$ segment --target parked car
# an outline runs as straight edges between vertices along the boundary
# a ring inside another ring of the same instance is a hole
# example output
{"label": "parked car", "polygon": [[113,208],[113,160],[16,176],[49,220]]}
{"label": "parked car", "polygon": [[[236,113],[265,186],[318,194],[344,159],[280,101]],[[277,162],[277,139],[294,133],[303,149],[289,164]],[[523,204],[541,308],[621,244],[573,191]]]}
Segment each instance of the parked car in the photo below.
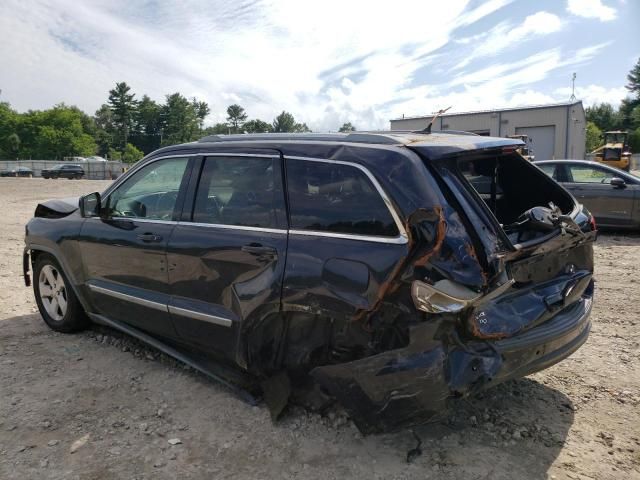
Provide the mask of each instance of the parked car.
{"label": "parked car", "polygon": [[82,178],[85,174],[84,170],[81,166],[72,164],[61,164],[55,166],[50,169],[43,169],[41,172],[42,177],[46,179],[54,179],[61,178],[74,179],[78,179]]}
{"label": "parked car", "polygon": [[29,167],[17,167],[10,169],[0,171],[0,177],[26,177],[30,178],[33,177],[33,171]]}
{"label": "parked car", "polygon": [[543,369],[569,356],[588,339],[593,294],[593,218],[567,191],[515,152],[521,141],[455,134],[393,133],[214,135],[192,143],[160,149],[139,162],[102,193],[92,193],[75,200],[42,202],[25,229],[24,278],[28,286],[32,268],[35,299],[44,321],[55,331],[72,332],[86,327],[92,321],[126,332],[226,384],[252,404],[262,395],[276,419],[292,394],[316,405],[339,400],[362,432],[386,431],[429,420],[455,398],[467,396],[501,382]]}
{"label": "parked car", "polygon": [[640,177],[613,167],[589,161],[579,160],[548,160],[534,163],[564,187],[593,214],[599,227],[605,228],[628,229],[640,229]]}

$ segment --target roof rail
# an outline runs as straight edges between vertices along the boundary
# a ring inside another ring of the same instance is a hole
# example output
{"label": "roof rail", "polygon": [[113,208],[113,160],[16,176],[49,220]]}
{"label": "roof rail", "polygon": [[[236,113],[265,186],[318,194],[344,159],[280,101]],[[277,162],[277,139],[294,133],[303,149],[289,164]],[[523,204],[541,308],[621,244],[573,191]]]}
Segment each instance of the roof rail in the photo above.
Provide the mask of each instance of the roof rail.
{"label": "roof rail", "polygon": [[353,133],[272,133],[250,134],[212,135],[206,136],[198,140],[199,143],[236,142],[267,141],[271,140],[290,141],[313,141],[336,142],[362,143],[379,144],[401,144],[406,143],[393,132],[355,132]]}

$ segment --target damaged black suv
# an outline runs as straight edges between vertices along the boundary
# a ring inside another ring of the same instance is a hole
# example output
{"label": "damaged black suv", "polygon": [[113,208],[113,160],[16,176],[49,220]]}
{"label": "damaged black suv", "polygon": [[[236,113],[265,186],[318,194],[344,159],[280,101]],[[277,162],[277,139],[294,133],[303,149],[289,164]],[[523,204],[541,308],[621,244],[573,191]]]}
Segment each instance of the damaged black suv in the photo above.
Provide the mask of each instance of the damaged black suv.
{"label": "damaged black suv", "polygon": [[469,395],[502,381],[541,370],[567,357],[588,339],[593,292],[593,243],[596,233],[592,216],[564,189],[518,154],[519,140],[444,133],[388,132],[384,133],[233,135],[207,137],[197,142],[164,148],[147,156],[101,194],[41,203],[27,226],[23,273],[29,286],[31,267],[36,301],[46,323],[56,331],[71,332],[87,326],[91,321],[123,331],[181,360],[230,387],[251,403],[263,397],[276,417],[291,399],[321,406],[332,400],[340,401],[362,432],[386,431],[427,421],[453,398]]}

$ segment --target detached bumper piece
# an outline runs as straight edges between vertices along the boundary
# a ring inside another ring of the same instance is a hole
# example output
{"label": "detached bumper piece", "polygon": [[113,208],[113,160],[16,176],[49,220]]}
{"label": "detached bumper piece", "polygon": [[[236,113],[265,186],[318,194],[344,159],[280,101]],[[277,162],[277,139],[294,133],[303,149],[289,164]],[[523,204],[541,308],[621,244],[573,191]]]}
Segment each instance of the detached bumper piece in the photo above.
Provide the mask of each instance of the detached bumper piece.
{"label": "detached bumper piece", "polygon": [[560,311],[546,322],[511,338],[495,341],[475,341],[463,343],[458,339],[444,338],[441,343],[433,344],[426,324],[416,326],[411,333],[411,344],[405,348],[382,353],[374,356],[343,364],[318,367],[311,372],[315,379],[344,406],[362,433],[387,432],[427,422],[447,407],[448,402],[452,399],[473,394],[506,380],[523,376],[545,368],[569,356],[587,340],[591,324],[589,319],[592,303],[592,290],[576,302]]}

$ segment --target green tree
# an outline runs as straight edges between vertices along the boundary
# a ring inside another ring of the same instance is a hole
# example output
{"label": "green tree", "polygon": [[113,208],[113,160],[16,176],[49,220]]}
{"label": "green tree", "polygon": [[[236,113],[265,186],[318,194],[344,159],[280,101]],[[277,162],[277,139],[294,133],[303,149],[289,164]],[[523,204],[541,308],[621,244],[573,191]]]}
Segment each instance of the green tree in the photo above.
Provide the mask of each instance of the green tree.
{"label": "green tree", "polygon": [[634,66],[627,76],[628,83],[626,87],[633,95],[634,93],[636,98],[640,98],[640,57]]}
{"label": "green tree", "polygon": [[20,142],[21,144],[20,138],[17,133],[12,133],[6,137],[7,149],[9,153],[10,153],[12,157],[17,159],[20,148]]}
{"label": "green tree", "polygon": [[130,93],[131,88],[124,81],[116,84],[115,88],[109,91],[108,104],[113,114],[113,122],[116,133],[116,147],[124,149],[128,141],[129,134],[133,126],[137,108],[137,103],[135,99],[135,94]]}
{"label": "green tree", "polygon": [[311,133],[312,131],[307,125],[306,123],[301,123],[303,124],[296,123],[294,130],[294,132],[301,133]]}
{"label": "green tree", "polygon": [[138,149],[130,143],[128,143],[125,148],[122,154],[122,160],[127,163],[133,163],[139,160],[144,156],[143,152]]}
{"label": "green tree", "polygon": [[213,135],[222,135],[230,133],[230,127],[225,123],[217,123],[210,127],[205,128],[202,132],[202,136]]}
{"label": "green tree", "polygon": [[95,113],[93,119],[96,127],[95,140],[98,146],[98,154],[102,156],[108,156],[110,150],[114,147],[115,141],[115,127],[113,121],[113,114],[108,104],[103,104]]}
{"label": "green tree", "polygon": [[135,122],[134,129],[130,136],[130,143],[143,152],[148,153],[160,147],[163,130],[163,121],[162,106],[146,95],[144,95],[138,103],[136,113],[134,118]]}
{"label": "green tree", "polygon": [[0,159],[10,156],[16,159],[17,153],[12,152],[12,145],[9,139],[12,134],[16,134],[17,124],[20,116],[12,109],[8,103],[4,102],[0,102]]}
{"label": "green tree", "polygon": [[244,108],[237,104],[232,104],[227,109],[227,121],[233,134],[240,132],[240,129],[246,120],[247,119],[247,115]]}
{"label": "green tree", "polygon": [[591,152],[597,148],[602,144],[602,132],[595,123],[591,122],[587,122],[586,129],[586,148],[587,152]]}
{"label": "green tree", "polygon": [[97,150],[97,145],[94,139],[94,137],[86,133],[84,133],[72,139],[72,147],[73,149],[71,155],[76,156],[91,156],[96,154]]}
{"label": "green tree", "polygon": [[271,124],[266,122],[259,119],[254,119],[248,121],[244,123],[243,127],[243,131],[247,133],[268,133],[273,131],[273,128]]}
{"label": "green tree", "polygon": [[273,132],[296,132],[300,133],[307,132],[312,132],[305,123],[300,124],[296,122],[294,117],[290,112],[283,111],[274,119],[273,124]]}
{"label": "green tree", "polygon": [[107,154],[107,158],[110,160],[114,160],[118,161],[122,160],[122,152],[119,151],[113,148],[110,148]]}
{"label": "green tree", "polygon": [[587,108],[585,111],[587,121],[594,123],[597,127],[603,131],[615,130],[621,128],[622,124],[620,113],[614,109],[612,105],[607,103],[601,103]]}
{"label": "green tree", "polygon": [[629,135],[628,139],[631,152],[640,152],[640,127],[632,131]]}
{"label": "green tree", "polygon": [[37,126],[37,133],[33,141],[34,145],[30,152],[31,157],[43,159],[52,158],[58,159],[67,156],[89,156],[96,153],[97,146],[93,137],[84,131],[83,122],[83,114],[79,109],[61,104],[51,109],[40,112],[31,112],[31,125]]}
{"label": "green tree", "polygon": [[162,107],[164,130],[162,145],[168,145],[187,142],[195,140],[202,135],[202,131],[200,127],[204,119],[203,115],[208,114],[208,105],[203,102],[199,102],[195,99],[191,102],[185,97],[179,93],[175,93],[166,96],[166,103]]}
{"label": "green tree", "polygon": [[273,120],[273,131],[278,133],[285,132],[294,132],[296,127],[295,119],[291,113],[283,111]]}
{"label": "green tree", "polygon": [[196,113],[196,116],[198,120],[199,126],[199,131],[203,131],[204,121],[209,114],[210,113],[210,109],[207,103],[203,101],[199,101],[195,98],[192,99],[192,105]]}
{"label": "green tree", "polygon": [[342,127],[340,127],[339,132],[351,132],[356,131],[356,128],[349,122],[342,124]]}
{"label": "green tree", "polygon": [[640,128],[640,105],[638,105],[632,110],[630,115],[629,116],[629,122],[631,126],[633,129]]}

